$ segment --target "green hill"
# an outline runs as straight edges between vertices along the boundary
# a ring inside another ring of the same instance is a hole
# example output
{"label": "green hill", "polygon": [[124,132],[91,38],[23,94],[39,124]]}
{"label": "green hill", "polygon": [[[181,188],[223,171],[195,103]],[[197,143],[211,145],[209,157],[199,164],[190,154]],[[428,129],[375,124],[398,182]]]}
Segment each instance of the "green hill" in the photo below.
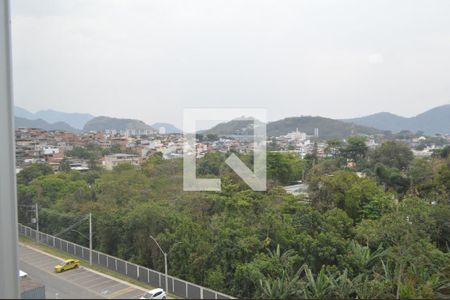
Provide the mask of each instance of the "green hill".
{"label": "green hill", "polygon": [[369,135],[382,133],[382,131],[374,128],[344,122],[328,118],[307,116],[303,116],[301,117],[292,117],[272,122],[267,125],[268,136],[279,136],[284,135],[297,129],[310,135],[314,135],[314,129],[319,128],[319,137],[324,139],[333,138],[344,138],[353,135]]}
{"label": "green hill", "polygon": [[[253,125],[254,121],[250,118],[243,119],[236,119],[228,122],[221,123],[201,133],[206,134],[225,135],[249,135],[253,134]],[[257,124],[262,124],[260,121],[256,121]]]}
{"label": "green hill", "polygon": [[[292,117],[268,123],[267,126],[267,136],[282,136],[294,131],[297,129],[310,135],[314,135],[314,129],[319,128],[319,137],[324,139],[335,138],[344,138],[353,135],[369,135],[382,133],[383,131],[369,127],[349,123],[327,118],[319,117],[304,116],[300,117]],[[231,135],[251,135],[253,132],[253,121],[250,119],[243,120],[239,119],[219,124],[203,132],[204,134]]]}
{"label": "green hill", "polygon": [[155,131],[153,128],[142,121],[133,119],[123,119],[101,116],[93,119],[87,122],[83,129],[85,131],[90,131],[113,130],[118,130],[116,131],[125,130],[146,130]]}

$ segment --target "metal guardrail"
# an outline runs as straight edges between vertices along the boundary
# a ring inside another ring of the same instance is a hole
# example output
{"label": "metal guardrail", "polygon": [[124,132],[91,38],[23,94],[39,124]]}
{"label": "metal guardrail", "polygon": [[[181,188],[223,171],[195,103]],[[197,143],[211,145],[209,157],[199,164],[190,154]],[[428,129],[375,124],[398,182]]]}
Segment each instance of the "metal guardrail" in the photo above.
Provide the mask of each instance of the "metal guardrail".
{"label": "metal guardrail", "polygon": [[[150,285],[154,287],[159,287],[177,296],[188,299],[234,299],[233,297],[169,275],[168,278],[168,289],[165,285],[165,274],[112,256],[92,249],[92,263],[104,267],[108,269]],[[85,260],[89,260],[90,252],[89,248],[40,232],[38,237],[35,229],[19,224],[19,234],[32,239],[37,240],[42,243],[53,248],[63,251],[78,258]]]}

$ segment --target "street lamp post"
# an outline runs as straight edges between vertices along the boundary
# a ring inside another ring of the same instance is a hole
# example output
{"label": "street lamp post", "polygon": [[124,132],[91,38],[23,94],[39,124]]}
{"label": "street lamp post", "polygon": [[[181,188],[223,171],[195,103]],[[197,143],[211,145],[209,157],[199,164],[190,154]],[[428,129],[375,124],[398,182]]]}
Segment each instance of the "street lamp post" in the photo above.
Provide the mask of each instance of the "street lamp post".
{"label": "street lamp post", "polygon": [[37,242],[40,242],[39,235],[39,216],[38,209],[38,205],[36,202],[35,206],[35,210],[36,226],[36,238]]}
{"label": "street lamp post", "polygon": [[92,264],[92,253],[93,249],[92,242],[92,213],[89,213],[89,262],[91,266]]}
{"label": "street lamp post", "polygon": [[165,270],[165,286],[166,292],[169,292],[168,283],[168,270],[167,257],[167,253],[163,251],[163,250],[157,241],[154,237],[150,235],[149,237],[154,241],[160,250],[163,254],[164,258]]}

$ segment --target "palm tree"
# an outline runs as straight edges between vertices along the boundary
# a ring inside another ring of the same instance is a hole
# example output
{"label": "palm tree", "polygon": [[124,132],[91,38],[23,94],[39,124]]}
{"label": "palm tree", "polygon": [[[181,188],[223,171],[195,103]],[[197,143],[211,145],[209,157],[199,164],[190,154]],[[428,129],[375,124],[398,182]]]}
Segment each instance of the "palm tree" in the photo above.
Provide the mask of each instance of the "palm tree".
{"label": "palm tree", "polygon": [[281,277],[275,278],[265,278],[260,280],[260,286],[261,290],[262,298],[277,299],[286,299],[295,297],[298,289],[299,280],[299,276],[291,276],[284,270]]}
{"label": "palm tree", "polygon": [[369,247],[360,245],[357,241],[352,241],[350,244],[350,249],[352,253],[358,264],[359,270],[372,270],[376,263],[380,261],[380,260],[386,253],[381,244],[379,246],[376,251],[372,252]]}
{"label": "palm tree", "polygon": [[273,260],[273,261],[282,266],[282,272],[280,276],[264,276],[259,282],[261,293],[262,298],[278,299],[285,299],[295,297],[298,287],[299,277],[299,273],[293,273],[291,264],[289,259],[294,256],[295,252],[293,250],[289,250],[282,253],[279,244],[274,251],[269,250],[269,255]]}
{"label": "palm tree", "polygon": [[324,268],[322,268],[318,275],[315,277],[311,270],[307,265],[302,265],[301,270],[306,275],[302,281],[303,285],[302,289],[303,295],[305,299],[322,299],[331,297],[332,286]]}

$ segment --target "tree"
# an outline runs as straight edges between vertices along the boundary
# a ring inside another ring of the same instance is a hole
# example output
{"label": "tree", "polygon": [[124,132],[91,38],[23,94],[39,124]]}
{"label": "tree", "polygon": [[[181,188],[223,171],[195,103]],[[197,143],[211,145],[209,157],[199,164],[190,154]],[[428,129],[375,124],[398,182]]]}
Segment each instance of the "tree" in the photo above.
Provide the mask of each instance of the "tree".
{"label": "tree", "polygon": [[224,155],[218,152],[214,152],[216,153],[209,153],[207,154],[202,158],[198,160],[198,165],[197,169],[199,175],[210,175],[219,176],[222,166],[224,165],[225,157]]}
{"label": "tree", "polygon": [[210,133],[206,135],[206,140],[209,141],[215,141],[219,139],[219,136],[216,134],[214,134]]}
{"label": "tree", "polygon": [[311,155],[311,157],[313,161],[313,165],[315,165],[318,161],[318,145],[316,141],[315,141],[313,145],[313,149]]}
{"label": "tree", "polygon": [[372,197],[370,202],[363,206],[362,211],[362,215],[363,219],[377,219],[386,214],[393,211],[395,206],[395,201],[393,196],[386,193],[377,193]]}
{"label": "tree", "polygon": [[17,176],[17,182],[20,184],[28,184],[35,179],[41,176],[50,175],[48,174],[53,174],[53,170],[52,169],[49,165],[45,164],[33,164],[27,167],[26,167],[22,170],[20,172]]}
{"label": "tree", "polygon": [[392,294],[397,297],[428,298],[434,298],[441,289],[443,284],[448,284],[448,266],[450,262],[448,255],[442,252],[432,244],[430,238],[436,235],[437,230],[436,223],[432,216],[432,205],[418,198],[406,198],[399,205],[397,210],[386,214],[376,221],[363,221],[356,228],[356,238],[370,247],[382,244],[385,248],[385,255],[381,270],[385,275],[385,280],[389,281]]}
{"label": "tree", "polygon": [[[436,180],[437,182],[447,194],[448,195],[450,195],[450,161],[447,161],[447,163],[441,166],[438,171],[437,173]],[[448,202],[448,197],[447,199],[447,204]]]}
{"label": "tree", "polygon": [[445,191],[445,186],[440,185],[439,181],[439,177],[438,173],[440,168],[445,165],[443,163],[440,159],[432,158],[417,158],[412,161],[410,165],[408,174],[411,180],[411,193],[414,195],[419,196],[425,199],[429,199],[431,201],[436,201],[441,194]]}
{"label": "tree", "polygon": [[338,171],[329,176],[324,176],[314,179],[310,184],[310,197],[313,205],[320,210],[326,210],[334,208],[339,208],[343,210],[355,221],[361,220],[364,209],[368,204],[384,195],[384,190],[371,179],[367,178],[359,178],[354,172]]}
{"label": "tree", "polygon": [[66,172],[70,172],[71,168],[70,166],[70,162],[66,159],[65,159],[61,160],[61,161],[59,165],[59,171]]}
{"label": "tree", "polygon": [[[339,165],[340,163],[338,159],[325,159],[320,161],[319,162],[319,163],[310,168],[309,172],[308,173],[308,181],[313,181],[315,177],[316,178],[326,175],[330,175],[339,170]],[[306,156],[305,159],[306,161]]]}
{"label": "tree", "polygon": [[341,148],[341,155],[344,157],[357,163],[364,158],[365,158],[368,150],[368,148],[366,144],[366,140],[368,140],[364,137],[358,136],[352,136],[347,139],[347,143],[345,147]]}
{"label": "tree", "polygon": [[438,204],[439,205],[434,205],[431,209],[430,215],[435,222],[436,229],[435,234],[431,237],[437,244],[439,248],[443,251],[448,251],[450,247],[450,205]]}
{"label": "tree", "polygon": [[305,167],[305,162],[303,161],[297,156],[290,154],[285,154],[274,152],[269,152],[267,155],[267,177],[278,183],[285,185],[297,180],[301,179],[302,174]]}
{"label": "tree", "polygon": [[450,154],[450,146],[446,146],[441,149],[439,149],[435,150],[434,156],[438,156],[444,159],[448,158]]}
{"label": "tree", "polygon": [[327,146],[325,149],[325,153],[333,158],[335,158],[339,155],[342,145],[342,141],[341,141],[337,139],[332,139],[327,141]]}
{"label": "tree", "polygon": [[387,141],[377,148],[370,153],[370,160],[373,165],[378,164],[382,164],[388,167],[392,168],[396,168],[400,170],[406,170],[409,166],[414,157],[412,152],[409,147],[405,144],[400,142],[392,141]]}
{"label": "tree", "polygon": [[260,295],[262,298],[277,299],[287,299],[295,296],[298,290],[299,272],[293,271],[292,259],[295,254],[291,249],[282,253],[278,244],[275,251],[269,251],[268,260],[270,260],[273,266],[278,266],[279,270],[263,270],[262,278],[259,279]]}
{"label": "tree", "polygon": [[411,186],[411,179],[406,176],[407,175],[402,174],[400,170],[396,168],[392,168],[386,167],[381,164],[377,164],[374,169],[375,169],[375,174],[379,182],[385,186],[385,191],[392,191],[398,194],[396,195],[402,196],[406,193]]}
{"label": "tree", "polygon": [[382,244],[379,244],[377,249],[373,250],[370,247],[361,245],[356,241],[352,240],[349,245],[349,254],[347,255],[348,263],[351,267],[353,275],[363,274],[362,273],[370,274],[376,267],[380,260],[385,254]]}
{"label": "tree", "polygon": [[353,220],[342,210],[338,208],[334,208],[325,212],[323,215],[324,219],[324,226],[328,232],[333,232],[345,238],[350,238],[353,225]]}

